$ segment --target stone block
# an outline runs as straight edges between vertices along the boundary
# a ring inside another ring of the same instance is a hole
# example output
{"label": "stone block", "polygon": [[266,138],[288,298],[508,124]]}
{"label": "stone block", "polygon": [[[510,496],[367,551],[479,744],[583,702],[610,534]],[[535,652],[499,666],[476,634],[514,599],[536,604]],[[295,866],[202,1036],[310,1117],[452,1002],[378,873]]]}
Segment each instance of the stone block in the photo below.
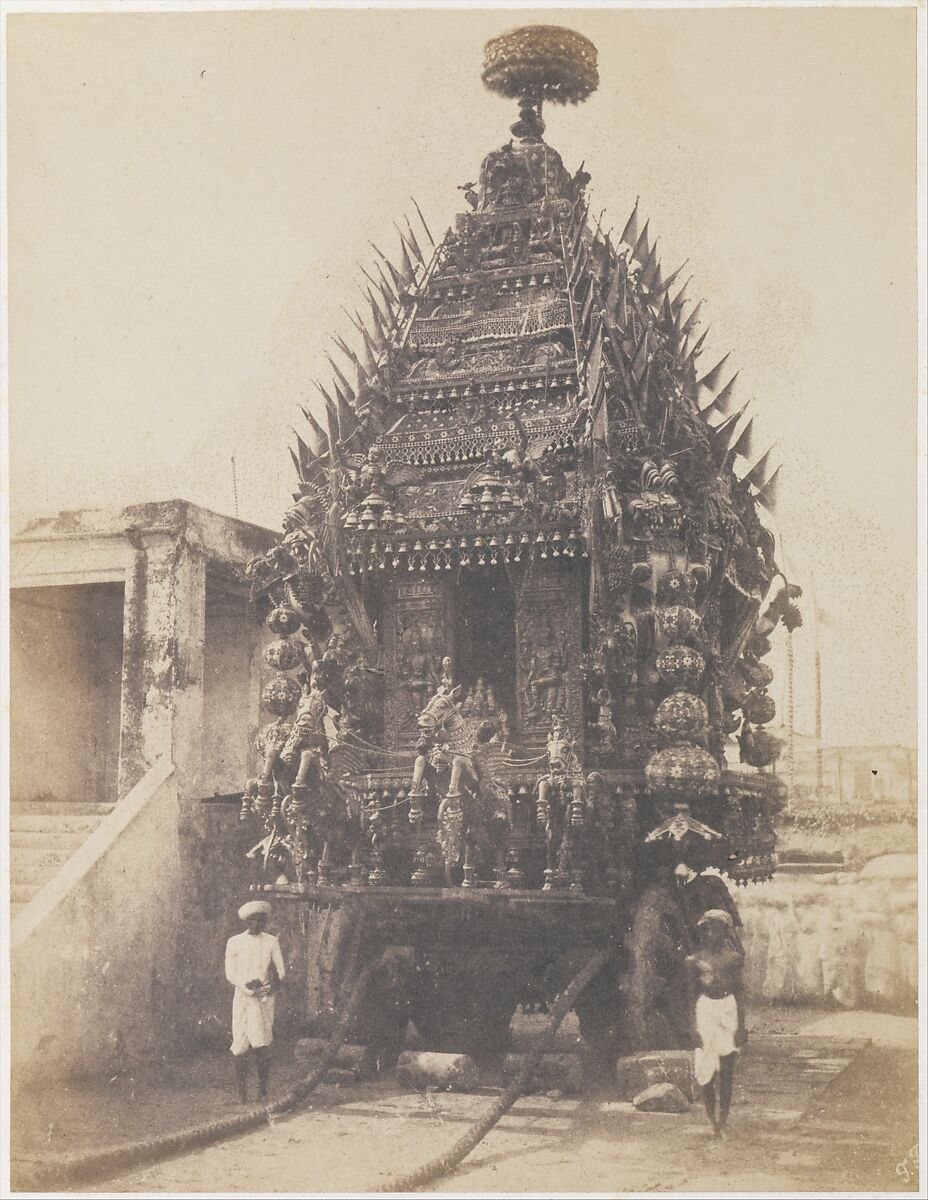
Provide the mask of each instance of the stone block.
{"label": "stone block", "polygon": [[687,1112],[689,1105],[687,1099],[680,1089],[671,1083],[658,1083],[649,1087],[634,1097],[632,1102],[637,1110],[644,1112],[679,1113]]}
{"label": "stone block", "polygon": [[616,1064],[616,1081],[618,1095],[621,1100],[633,1101],[635,1096],[656,1084],[672,1083],[690,1100],[695,1100],[700,1095],[694,1072],[692,1052],[684,1050],[668,1050],[643,1052],[619,1058]]}
{"label": "stone block", "polygon": [[475,1090],[479,1082],[479,1071],[471,1056],[459,1054],[411,1051],[405,1051],[400,1054],[397,1064],[397,1075],[401,1082],[418,1090],[433,1088],[440,1090],[464,1092]]}
{"label": "stone block", "polygon": [[[374,1059],[369,1047],[347,1043],[340,1047],[332,1070],[351,1073],[353,1082],[369,1078],[374,1074]],[[296,1060],[302,1072],[308,1074],[316,1067],[330,1043],[320,1038],[303,1038],[296,1041],[295,1052]]]}
{"label": "stone block", "polygon": [[[526,1093],[535,1094],[558,1091],[566,1095],[576,1095],[582,1090],[583,1072],[581,1060],[576,1054],[551,1054],[544,1055],[535,1070],[525,1089]],[[526,1056],[519,1054],[507,1054],[503,1061],[503,1076],[508,1085],[524,1065]]]}
{"label": "stone block", "polygon": [[325,1083],[337,1086],[352,1086],[358,1081],[358,1077],[354,1071],[337,1068],[332,1068],[327,1073],[325,1077]]}

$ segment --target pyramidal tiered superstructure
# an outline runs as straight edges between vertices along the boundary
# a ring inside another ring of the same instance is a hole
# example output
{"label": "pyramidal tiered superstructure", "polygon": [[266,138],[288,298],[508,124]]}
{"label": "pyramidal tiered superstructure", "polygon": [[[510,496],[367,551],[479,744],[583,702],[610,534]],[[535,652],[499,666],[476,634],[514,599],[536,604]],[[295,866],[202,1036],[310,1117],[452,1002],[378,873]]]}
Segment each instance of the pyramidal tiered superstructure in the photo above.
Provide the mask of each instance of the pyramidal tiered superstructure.
{"label": "pyramidal tiered superstructure", "polygon": [[485,157],[477,180],[462,187],[467,208],[438,245],[421,215],[405,227],[396,264],[381,254],[367,275],[366,317],[355,314],[353,343],[337,339],[332,378],[293,453],[300,483],[278,547],[249,567],[254,597],[276,638],[266,655],[277,674],[264,691],[272,719],[259,736],[260,771],[247,787],[242,813],[261,817],[265,868],[295,885],[336,882],[535,888],[618,895],[631,889],[641,847],[670,848],[723,866],[738,880],[765,878],[774,869],[776,776],[726,768],[725,741],[737,732],[743,765],[770,769],[780,748],[763,727],[775,714],[764,657],[777,622],[798,623],[794,587],[775,588],[774,540],[759,511],[773,509],[778,476],[768,452],[752,464],[752,426],[725,358],[704,370],[698,305],[688,303],[685,267],[666,273],[637,203],[616,243],[591,216],[584,168],[571,172],[543,136],[542,103],[582,101],[598,84],[595,47],[579,34],[535,25],[489,42],[483,81],[521,104],[510,141]]}

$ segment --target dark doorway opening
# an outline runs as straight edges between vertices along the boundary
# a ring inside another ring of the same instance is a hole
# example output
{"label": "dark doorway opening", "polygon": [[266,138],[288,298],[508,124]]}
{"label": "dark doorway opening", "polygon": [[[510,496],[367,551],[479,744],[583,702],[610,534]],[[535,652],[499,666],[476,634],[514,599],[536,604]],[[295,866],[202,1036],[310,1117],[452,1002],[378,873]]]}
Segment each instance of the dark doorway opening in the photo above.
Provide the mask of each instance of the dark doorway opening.
{"label": "dark doorway opening", "polygon": [[516,640],[515,635],[515,598],[511,582],[501,569],[485,569],[461,572],[456,598],[456,681],[462,685],[461,696],[466,715],[491,715],[502,710],[513,720],[515,713]]}
{"label": "dark doorway opening", "polygon": [[116,802],[119,755],[124,587],[120,582],[10,589],[11,800],[110,803]]}

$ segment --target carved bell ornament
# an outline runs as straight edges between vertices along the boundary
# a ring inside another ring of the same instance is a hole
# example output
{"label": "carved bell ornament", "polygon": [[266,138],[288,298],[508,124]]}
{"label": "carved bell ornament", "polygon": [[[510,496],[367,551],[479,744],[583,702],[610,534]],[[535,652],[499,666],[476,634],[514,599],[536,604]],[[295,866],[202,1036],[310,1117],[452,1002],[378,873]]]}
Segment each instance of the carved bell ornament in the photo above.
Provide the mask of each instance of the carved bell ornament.
{"label": "carved bell ornament", "polygon": [[766,724],[773,720],[776,714],[776,702],[765,692],[759,692],[752,695],[745,701],[744,708],[745,715],[749,721],[756,725]]}

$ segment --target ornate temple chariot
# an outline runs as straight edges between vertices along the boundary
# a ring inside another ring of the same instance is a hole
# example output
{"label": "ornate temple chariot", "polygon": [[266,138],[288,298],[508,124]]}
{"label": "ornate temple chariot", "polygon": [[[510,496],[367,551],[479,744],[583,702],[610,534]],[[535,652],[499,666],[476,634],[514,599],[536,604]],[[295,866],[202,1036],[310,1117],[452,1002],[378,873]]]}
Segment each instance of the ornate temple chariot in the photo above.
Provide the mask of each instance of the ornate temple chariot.
{"label": "ornate temple chariot", "polygon": [[294,453],[299,485],[278,546],[248,567],[255,605],[275,637],[265,654],[276,675],[262,695],[272,719],[258,735],[258,770],[244,792],[242,818],[257,822],[262,879],[281,895],[357,905],[374,943],[411,946],[419,984],[413,1020],[440,1046],[500,1045],[516,1005],[549,999],[586,947],[614,944],[617,966],[580,1013],[588,1037],[641,1026],[657,994],[655,958],[645,952],[661,870],[681,859],[719,868],[737,883],[767,879],[775,867],[774,819],[783,790],[772,768],[780,746],[763,728],[775,715],[766,657],[775,625],[796,623],[795,590],[782,581],[761,507],[772,508],[776,479],[764,459],[750,467],[750,428],[718,366],[701,370],[702,341],[679,271],[666,276],[637,205],[616,243],[590,218],[585,171],[569,171],[543,137],[542,103],[582,101],[597,86],[596,49],[576,32],[540,25],[489,42],[483,79],[490,89],[521,103],[511,140],[486,156],[476,182],[463,187],[467,207],[439,244],[408,226],[397,266],[383,259],[370,276],[370,317],[359,323],[357,348],[338,340],[344,357]]}

